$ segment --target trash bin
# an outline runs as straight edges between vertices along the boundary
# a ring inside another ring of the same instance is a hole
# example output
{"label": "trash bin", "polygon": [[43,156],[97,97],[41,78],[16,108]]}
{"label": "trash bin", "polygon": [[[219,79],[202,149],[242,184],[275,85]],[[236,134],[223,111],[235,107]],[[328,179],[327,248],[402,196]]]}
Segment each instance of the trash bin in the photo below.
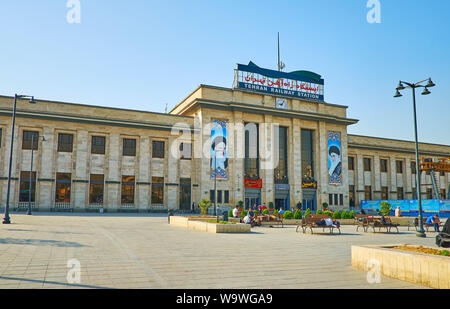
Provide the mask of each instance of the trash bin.
{"label": "trash bin", "polygon": [[223,221],[227,222],[228,220],[228,212],[227,211],[223,211]]}

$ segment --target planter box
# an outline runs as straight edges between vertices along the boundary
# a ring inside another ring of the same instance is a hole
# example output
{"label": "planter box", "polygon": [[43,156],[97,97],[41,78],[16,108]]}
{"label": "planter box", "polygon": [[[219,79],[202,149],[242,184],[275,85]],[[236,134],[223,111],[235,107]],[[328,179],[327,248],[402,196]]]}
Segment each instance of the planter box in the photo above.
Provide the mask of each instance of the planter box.
{"label": "planter box", "polygon": [[398,250],[393,248],[402,245],[387,245],[385,246],[352,246],[351,250],[353,267],[365,271],[369,271],[371,266],[370,262],[374,262],[379,263],[380,274],[393,278],[427,286],[432,288],[441,289],[450,289],[450,257],[427,254],[422,253]]}
{"label": "planter box", "polygon": [[211,233],[251,233],[251,226],[247,224],[220,224],[204,222],[206,220],[216,219],[216,217],[180,217],[170,216],[170,224],[176,226],[199,231]]}

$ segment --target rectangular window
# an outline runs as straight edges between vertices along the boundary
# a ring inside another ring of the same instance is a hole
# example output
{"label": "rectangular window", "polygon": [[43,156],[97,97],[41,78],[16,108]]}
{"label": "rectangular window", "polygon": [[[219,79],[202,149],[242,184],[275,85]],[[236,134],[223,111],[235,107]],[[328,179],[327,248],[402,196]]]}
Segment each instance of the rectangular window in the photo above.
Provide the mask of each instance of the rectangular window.
{"label": "rectangular window", "polygon": [[58,152],[66,152],[70,153],[73,152],[73,134],[58,133]]}
{"label": "rectangular window", "polygon": [[215,203],[215,192],[214,190],[210,190],[210,199],[211,203]]}
{"label": "rectangular window", "polygon": [[412,163],[411,161],[411,173],[413,174],[417,174],[416,165],[417,164],[413,161]]}
{"label": "rectangular window", "polygon": [[260,178],[259,171],[259,125],[254,123],[246,123],[245,126],[245,150],[244,148],[245,154],[244,164],[245,172],[245,178],[247,179],[256,180]]}
{"label": "rectangular window", "polygon": [[348,157],[348,162],[349,170],[353,171],[354,169],[354,157]]}
{"label": "rectangular window", "polygon": [[433,199],[433,190],[431,188],[427,188],[426,198],[429,199]]}
{"label": "rectangular window", "polygon": [[355,186],[353,185],[349,185],[349,199],[350,207],[354,207],[355,205]]}
{"label": "rectangular window", "polygon": [[225,204],[229,204],[229,191],[227,190],[225,191],[224,192],[224,202]]}
{"label": "rectangular window", "polygon": [[135,177],[133,176],[122,176],[122,184],[121,197],[121,201],[122,205],[125,204],[134,204],[135,188]]}
{"label": "rectangular window", "polygon": [[397,199],[399,200],[403,200],[404,198],[404,194],[403,187],[398,187],[397,190]]}
{"label": "rectangular window", "polygon": [[440,189],[439,196],[439,198],[443,200],[446,199],[446,190],[444,189]]}
{"label": "rectangular window", "polygon": [[123,156],[136,156],[136,139],[125,139],[124,137],[123,142]]}
{"label": "rectangular window", "polygon": [[163,141],[153,141],[152,144],[152,158],[164,158],[165,148],[165,142]]}
{"label": "rectangular window", "polygon": [[99,154],[104,155],[105,153],[106,138],[101,136],[92,136],[92,142],[91,153],[94,154]]}
{"label": "rectangular window", "polygon": [[276,184],[289,184],[288,177],[288,146],[287,142],[288,134],[288,128],[285,127],[275,126],[274,130],[275,142],[275,146],[273,147],[278,147],[278,151],[276,151],[275,155],[275,159],[278,164],[274,171],[274,178]]}
{"label": "rectangular window", "polygon": [[192,144],[190,143],[181,143],[180,146],[180,159],[183,160],[191,160],[192,158]]}
{"label": "rectangular window", "polygon": [[302,178],[308,178],[310,177],[314,179],[315,175],[314,164],[314,130],[302,129],[301,132],[301,150],[302,172]]}
{"label": "rectangular window", "polygon": [[365,186],[365,200],[369,201],[372,200],[372,191],[371,186]]}
{"label": "rectangular window", "polygon": [[56,176],[56,187],[55,202],[58,203],[70,203],[71,199],[71,174],[69,173],[57,173]]}
{"label": "rectangular window", "polygon": [[338,194],[334,194],[334,205],[339,205],[338,198]]}
{"label": "rectangular window", "polygon": [[104,175],[95,174],[91,174],[90,177],[89,204],[103,204],[104,196],[103,198],[104,192]]}
{"label": "rectangular window", "polygon": [[371,159],[369,158],[364,158],[363,161],[364,167],[364,171],[371,171]]}
{"label": "rectangular window", "polygon": [[381,199],[384,200],[389,200],[389,198],[388,187],[382,187],[381,190]]}
{"label": "rectangular window", "polygon": [[33,131],[23,131],[23,138],[22,149],[25,150],[31,150],[32,148],[31,143],[33,138],[33,150],[38,150],[38,144],[39,136],[39,132]]}
{"label": "rectangular window", "polygon": [[387,173],[388,171],[388,160],[386,159],[381,159],[380,162],[380,171],[383,173]]}
{"label": "rectangular window", "polygon": [[[21,172],[20,177],[20,185],[19,202],[28,202],[29,200],[30,184],[30,172]],[[31,187],[31,202],[35,201],[36,179],[36,172],[32,172]]]}
{"label": "rectangular window", "polygon": [[219,204],[222,203],[222,190],[218,190],[217,193],[218,198],[218,202]]}
{"label": "rectangular window", "polygon": [[343,194],[340,194],[339,197],[339,205],[342,206],[343,206],[344,203],[343,198]]}
{"label": "rectangular window", "polygon": [[0,149],[2,146],[2,128],[0,128]]}
{"label": "rectangular window", "polygon": [[329,204],[330,206],[333,205],[333,195],[331,194],[329,194]]}
{"label": "rectangular window", "polygon": [[396,161],[396,170],[398,174],[402,174],[403,172],[403,161]]}
{"label": "rectangular window", "polygon": [[162,177],[153,177],[152,180],[152,204],[155,205],[163,205],[164,203],[164,178]]}
{"label": "rectangular window", "polygon": [[412,189],[413,199],[418,199],[417,192],[416,188],[413,187]]}

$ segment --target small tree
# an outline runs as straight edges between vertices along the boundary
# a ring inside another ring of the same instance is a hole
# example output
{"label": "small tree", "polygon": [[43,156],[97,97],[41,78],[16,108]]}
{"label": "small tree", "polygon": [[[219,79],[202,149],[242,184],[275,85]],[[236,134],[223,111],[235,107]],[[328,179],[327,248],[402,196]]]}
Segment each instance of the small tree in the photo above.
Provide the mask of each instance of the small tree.
{"label": "small tree", "polygon": [[267,215],[271,212],[267,209],[264,209],[263,212],[264,215]]}
{"label": "small tree", "polygon": [[269,209],[273,209],[274,207],[274,206],[273,202],[269,202]]}
{"label": "small tree", "polygon": [[345,210],[344,210],[341,215],[341,219],[349,219],[349,213]]}
{"label": "small tree", "polygon": [[327,210],[323,212],[325,213],[324,214],[328,215],[330,218],[333,217],[333,213],[331,211]]}
{"label": "small tree", "polygon": [[384,201],[380,203],[380,212],[385,216],[389,216],[392,210],[391,208],[391,204],[386,201]]}
{"label": "small tree", "polygon": [[239,201],[238,204],[240,209],[242,209],[244,205],[244,202],[243,201]]}
{"label": "small tree", "polygon": [[301,219],[302,219],[302,212],[299,210],[297,210],[294,215],[294,219],[298,220]]}
{"label": "small tree", "polygon": [[284,214],[284,219],[293,219],[294,217],[293,213],[290,211],[286,211]]}
{"label": "small tree", "polygon": [[350,218],[350,219],[354,219],[355,217],[355,213],[352,209],[352,212],[351,210],[349,214]]}
{"label": "small tree", "polygon": [[208,200],[204,198],[200,201],[199,206],[201,209],[201,214],[202,216],[206,216],[208,214],[208,210],[211,205],[211,202]]}
{"label": "small tree", "polygon": [[333,214],[333,219],[341,219],[341,214],[337,209]]}
{"label": "small tree", "polygon": [[228,213],[228,217],[230,218],[233,217],[233,209],[230,209]]}
{"label": "small tree", "polygon": [[321,210],[317,210],[316,214],[323,214],[323,211]]}
{"label": "small tree", "polygon": [[329,204],[325,202],[322,204],[324,211],[327,210],[329,205],[327,205]]}
{"label": "small tree", "polygon": [[307,216],[311,214],[311,210],[308,208],[305,212],[304,217],[306,218],[309,217]]}

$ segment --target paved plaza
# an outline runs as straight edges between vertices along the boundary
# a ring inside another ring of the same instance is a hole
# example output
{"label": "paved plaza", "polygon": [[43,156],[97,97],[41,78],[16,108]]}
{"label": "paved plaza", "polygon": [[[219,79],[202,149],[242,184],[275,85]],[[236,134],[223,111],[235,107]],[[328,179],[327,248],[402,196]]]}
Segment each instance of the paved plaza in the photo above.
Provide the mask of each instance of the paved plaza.
{"label": "paved plaza", "polygon": [[[251,234],[211,234],[170,226],[166,216],[103,214],[40,214],[31,216],[11,214],[12,225],[0,225],[0,288],[124,288],[237,289],[279,289],[330,288],[368,289],[375,288],[423,288],[422,286],[383,277],[380,284],[368,284],[367,273],[351,268],[351,245],[407,243],[434,246],[435,233],[429,233],[426,239],[417,238],[414,231],[408,231],[406,227],[400,227],[400,234],[369,233],[357,232],[355,226],[342,226],[343,235],[309,234],[296,233],[295,226],[281,228],[255,227]],[[81,272],[80,283],[68,283],[68,260],[79,260]]]}

